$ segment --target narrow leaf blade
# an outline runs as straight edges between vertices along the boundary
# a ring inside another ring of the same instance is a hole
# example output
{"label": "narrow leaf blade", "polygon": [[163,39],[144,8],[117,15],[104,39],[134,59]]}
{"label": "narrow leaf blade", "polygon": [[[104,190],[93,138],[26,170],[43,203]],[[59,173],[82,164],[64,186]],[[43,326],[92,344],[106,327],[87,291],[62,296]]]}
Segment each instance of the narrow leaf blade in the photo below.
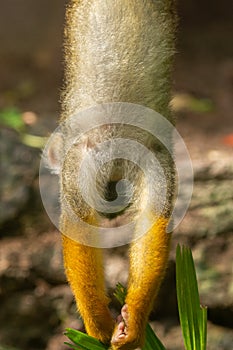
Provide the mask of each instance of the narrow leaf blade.
{"label": "narrow leaf blade", "polygon": [[177,294],[178,306],[181,326],[186,350],[206,350],[206,339],[207,317],[206,309],[200,308],[200,302],[197,281],[194,263],[191,251],[188,247],[182,247],[182,250],[178,244],[176,252],[176,272]]}
{"label": "narrow leaf blade", "polygon": [[81,349],[94,350],[101,350],[109,348],[96,339],[88,335],[76,330],[68,328],[69,329],[66,329],[65,335],[76,345],[80,347]]}

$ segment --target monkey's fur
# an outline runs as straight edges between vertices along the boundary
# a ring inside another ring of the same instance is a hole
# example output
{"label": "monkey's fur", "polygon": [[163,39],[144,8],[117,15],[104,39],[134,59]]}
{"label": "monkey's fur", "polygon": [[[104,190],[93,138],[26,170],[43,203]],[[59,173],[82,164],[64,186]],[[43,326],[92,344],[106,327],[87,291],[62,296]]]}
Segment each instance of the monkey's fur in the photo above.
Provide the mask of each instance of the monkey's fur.
{"label": "monkey's fur", "polygon": [[[105,343],[111,344],[112,349],[133,349],[143,345],[145,326],[165,272],[169,251],[170,234],[166,232],[172,207],[172,198],[174,190],[174,172],[171,158],[163,147],[148,133],[133,127],[115,126],[92,131],[84,137],[80,145],[71,149],[66,155],[60,180],[61,186],[61,201],[62,211],[60,225],[63,236],[64,262],[67,276],[74,294],[88,334]],[[65,34],[65,85],[62,97],[62,113],[61,122],[76,114],[81,110],[103,103],[126,102],[143,105],[157,111],[173,123],[173,119],[169,109],[171,81],[171,68],[174,50],[176,18],[173,7],[173,0],[71,0],[67,10]],[[104,278],[102,263],[102,254],[100,249],[80,244],[70,238],[73,232],[78,232],[82,235],[89,235],[78,222],[72,219],[64,204],[64,197],[74,213],[88,223],[101,226],[103,222],[110,226],[114,226],[116,221],[123,222],[128,213],[132,219],[140,212],[146,190],[142,172],[133,164],[126,160],[115,160],[106,165],[100,172],[98,183],[100,194],[108,200],[113,200],[107,186],[122,178],[128,178],[134,185],[134,192],[131,205],[122,213],[117,213],[114,218],[94,210],[85,203],[77,187],[75,177],[82,159],[82,151],[96,145],[104,140],[111,140],[118,135],[139,141],[155,153],[165,172],[168,189],[164,211],[157,218],[154,207],[147,212],[147,219],[153,224],[148,232],[131,244],[128,289],[126,301],[128,307],[123,332],[114,322],[108,308],[109,300],[105,293]],[[66,129],[64,137],[64,149],[66,149],[70,133]]]}

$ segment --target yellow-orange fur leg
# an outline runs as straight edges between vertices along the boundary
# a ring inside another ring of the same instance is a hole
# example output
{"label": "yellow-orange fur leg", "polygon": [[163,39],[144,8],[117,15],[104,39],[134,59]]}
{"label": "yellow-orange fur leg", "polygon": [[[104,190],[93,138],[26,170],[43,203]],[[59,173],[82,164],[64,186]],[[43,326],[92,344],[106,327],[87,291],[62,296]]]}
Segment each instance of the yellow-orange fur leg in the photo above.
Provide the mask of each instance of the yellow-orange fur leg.
{"label": "yellow-orange fur leg", "polygon": [[81,228],[77,227],[77,223],[73,224],[68,219],[63,216],[62,221],[63,245],[64,264],[67,276],[75,297],[79,311],[84,321],[85,327],[88,334],[98,339],[104,343],[109,343],[112,333],[114,325],[114,322],[110,314],[108,307],[109,300],[105,294],[104,277],[101,249],[96,248],[83,245],[78,243],[67,236],[69,234],[73,231]]}
{"label": "yellow-orange fur leg", "polygon": [[112,339],[112,349],[133,349],[143,345],[144,340],[145,326],[163,278],[166,269],[169,252],[170,240],[170,235],[166,231],[168,223],[168,219],[160,217],[146,234],[132,243],[130,254],[130,269],[128,293],[126,298],[127,312],[127,317],[125,320],[125,328],[120,337],[119,336],[119,330],[116,326]]}

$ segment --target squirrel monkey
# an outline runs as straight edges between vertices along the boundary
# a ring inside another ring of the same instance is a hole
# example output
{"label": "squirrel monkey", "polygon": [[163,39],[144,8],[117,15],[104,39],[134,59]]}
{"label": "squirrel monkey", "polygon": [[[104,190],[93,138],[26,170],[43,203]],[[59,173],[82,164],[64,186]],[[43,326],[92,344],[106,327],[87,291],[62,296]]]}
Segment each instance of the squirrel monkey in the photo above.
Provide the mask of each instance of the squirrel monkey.
{"label": "squirrel monkey", "polygon": [[[77,152],[69,154],[63,164],[63,174],[60,179],[61,189],[61,209],[60,228],[63,235],[63,246],[65,270],[88,334],[111,346],[112,349],[134,349],[143,345],[145,328],[151,310],[165,272],[169,253],[170,235],[166,231],[171,214],[173,193],[175,185],[174,166],[168,154],[149,133],[130,126],[104,126],[99,131],[91,130]],[[145,106],[163,115],[172,123],[174,122],[169,108],[171,83],[171,69],[174,52],[176,17],[172,0],[71,0],[67,8],[65,34],[65,86],[62,95],[62,113],[61,122],[87,108],[104,103],[125,102]],[[126,178],[133,182],[134,192],[129,205],[125,210],[111,214],[98,212],[86,204],[76,187],[75,175],[82,160],[82,149],[94,146],[103,140],[110,140],[120,136],[138,140],[154,153],[163,167],[167,183],[166,203],[163,210],[158,216],[153,208],[147,208],[147,219],[153,224],[146,233],[132,242],[130,248],[130,262],[128,288],[126,303],[122,308],[120,321],[116,323],[113,319],[108,308],[109,299],[105,294],[104,273],[101,249],[79,243],[71,238],[73,232],[79,232],[84,235],[88,234],[79,223],[74,221],[63,204],[64,198],[75,213],[88,223],[110,227],[118,226],[128,216],[134,218],[140,211],[143,204],[146,184],[143,180],[143,173],[128,160],[119,159],[108,163],[97,180],[99,191],[107,201],[113,200],[115,195],[114,187],[119,179]],[[65,134],[63,142],[69,137]]]}

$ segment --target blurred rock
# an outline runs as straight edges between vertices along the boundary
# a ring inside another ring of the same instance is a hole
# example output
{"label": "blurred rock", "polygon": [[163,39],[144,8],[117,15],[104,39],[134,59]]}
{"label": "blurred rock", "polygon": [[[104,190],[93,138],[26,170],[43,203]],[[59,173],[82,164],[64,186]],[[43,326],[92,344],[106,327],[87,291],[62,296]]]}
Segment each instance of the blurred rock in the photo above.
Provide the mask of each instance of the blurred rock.
{"label": "blurred rock", "polygon": [[[0,293],[1,297],[0,306],[0,343],[15,346],[22,350],[27,349],[45,349],[47,343],[51,336],[70,315],[76,315],[76,308],[73,301],[73,296],[69,287],[66,283],[63,267],[61,249],[61,244],[58,232],[52,232],[38,237],[26,238],[9,238],[1,240],[0,251]],[[22,332],[25,328],[27,332]]]}
{"label": "blurred rock", "polygon": [[60,284],[66,282],[66,278],[64,272],[63,262],[62,257],[62,245],[60,237],[60,233],[55,231],[50,233],[39,236],[37,239],[32,241],[28,253],[30,257],[32,269],[33,269],[37,276],[39,276],[47,281],[52,284]]}
{"label": "blurred rock", "polygon": [[52,333],[54,328],[59,325],[59,320],[56,314],[56,310],[54,309],[49,301],[49,297],[36,297],[30,290],[21,292],[13,293],[9,296],[1,299],[1,305],[0,324],[1,328],[0,337],[0,342],[4,344],[8,344],[13,346],[17,346],[21,349],[29,348],[38,349],[43,349]]}
{"label": "blurred rock", "polygon": [[213,150],[208,152],[207,157],[203,158],[195,159],[193,162],[195,181],[218,180],[233,180],[233,166],[232,159],[231,155],[225,152],[220,150],[216,151],[217,150]]}
{"label": "blurred rock", "polygon": [[106,250],[106,259],[105,272],[107,283],[107,287],[114,290],[116,286],[117,283],[119,282],[125,286],[127,285],[128,271],[128,260],[125,255],[120,254],[116,252],[112,254]]}
{"label": "blurred rock", "polygon": [[61,334],[57,334],[57,335],[51,337],[47,345],[46,350],[67,350],[68,346],[64,344],[65,340],[67,342],[68,340],[65,336]]}
{"label": "blurred rock", "polygon": [[47,283],[56,284],[61,284],[66,282],[62,259],[61,245],[59,233],[55,232],[50,232],[52,233],[45,234],[36,238],[9,238],[1,241],[0,250],[0,278],[1,284],[0,293],[4,295],[10,292],[35,286],[36,280],[42,277]]}
{"label": "blurred rock", "polygon": [[193,249],[193,253],[199,284],[199,289],[201,298],[201,302],[209,308],[209,319],[218,324],[230,327],[233,327],[233,271],[232,267],[233,255],[233,243],[231,235],[227,235],[207,240],[200,241]]}
{"label": "blurred rock", "polygon": [[21,143],[19,139],[19,135],[13,130],[1,127],[0,130],[0,143],[1,165],[0,198],[1,196],[0,219],[0,225],[6,221],[15,218],[27,203],[29,198],[30,191],[30,187],[34,178],[38,171],[39,159],[40,161],[39,151],[26,146]]}
{"label": "blurred rock", "polygon": [[208,323],[208,327],[207,330],[208,334],[207,341],[207,346],[208,350],[228,350],[232,348],[233,340],[233,331],[230,329],[225,328],[213,325],[214,324]]}
{"label": "blurred rock", "polygon": [[189,209],[181,225],[178,227],[177,232],[180,235],[187,235],[194,240],[203,237],[210,237],[233,231],[233,213],[232,209],[233,197],[233,167],[231,159],[223,153],[221,153],[219,161],[203,162],[194,162],[194,173],[195,179],[192,198]]}

